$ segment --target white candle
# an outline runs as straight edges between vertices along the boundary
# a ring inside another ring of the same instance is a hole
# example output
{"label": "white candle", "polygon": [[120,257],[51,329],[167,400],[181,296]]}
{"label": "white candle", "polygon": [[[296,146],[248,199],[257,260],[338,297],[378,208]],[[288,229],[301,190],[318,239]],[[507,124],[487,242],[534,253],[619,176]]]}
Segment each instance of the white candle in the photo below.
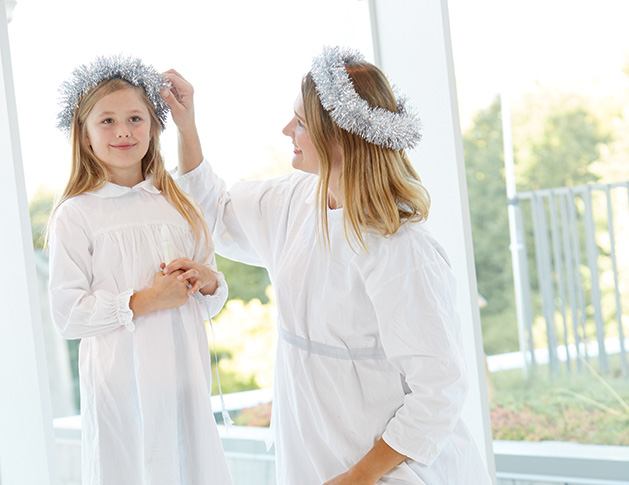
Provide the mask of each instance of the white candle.
{"label": "white candle", "polygon": [[169,231],[166,226],[162,226],[161,233],[163,253],[164,253],[164,262],[167,264],[174,260],[176,256],[175,255],[174,246],[171,240]]}

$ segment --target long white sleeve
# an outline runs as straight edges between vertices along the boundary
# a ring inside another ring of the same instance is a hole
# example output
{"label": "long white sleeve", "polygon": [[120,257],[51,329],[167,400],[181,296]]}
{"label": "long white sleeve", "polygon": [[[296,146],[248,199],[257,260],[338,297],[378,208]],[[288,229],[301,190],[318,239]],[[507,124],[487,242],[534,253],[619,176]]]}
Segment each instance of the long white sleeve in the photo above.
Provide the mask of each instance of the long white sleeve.
{"label": "long white sleeve", "polygon": [[64,204],[55,213],[51,229],[50,244],[50,281],[49,285],[53,320],[63,338],[74,339],[96,336],[116,329],[124,325],[130,330],[134,330],[133,313],[129,307],[129,301],[133,292],[133,288],[126,288],[119,292],[112,292],[101,289],[92,291],[90,287],[92,276],[91,242],[85,232],[81,214]]}
{"label": "long white sleeve", "polygon": [[[301,198],[305,193],[313,192],[317,177],[299,171],[269,180],[238,182],[227,192],[224,182],[215,174],[207,161],[203,161],[197,168],[177,178],[178,185],[195,199],[201,206],[211,230],[218,253],[230,259],[270,269],[274,267],[277,259],[286,242],[285,232],[290,218],[295,216],[291,210],[295,193]],[[307,190],[303,190],[305,184],[311,185]]]}
{"label": "long white sleeve", "polygon": [[459,322],[455,304],[455,286],[452,273],[445,261],[404,261],[396,266],[384,261],[382,266],[390,271],[389,275],[377,274],[366,285],[376,313],[382,344],[387,358],[403,377],[408,389],[402,405],[387,425],[382,438],[395,450],[425,465],[430,465],[439,455],[444,446],[451,437],[452,431],[458,422],[467,390],[466,374],[462,356]]}
{"label": "long white sleeve", "polygon": [[178,185],[196,200],[202,208],[211,231],[214,243],[219,253],[239,261],[258,266],[262,265],[261,259],[256,250],[249,240],[239,221],[231,199],[231,195],[226,189],[225,183],[213,171],[209,163],[204,160],[199,166],[190,172],[180,176],[176,180]]}

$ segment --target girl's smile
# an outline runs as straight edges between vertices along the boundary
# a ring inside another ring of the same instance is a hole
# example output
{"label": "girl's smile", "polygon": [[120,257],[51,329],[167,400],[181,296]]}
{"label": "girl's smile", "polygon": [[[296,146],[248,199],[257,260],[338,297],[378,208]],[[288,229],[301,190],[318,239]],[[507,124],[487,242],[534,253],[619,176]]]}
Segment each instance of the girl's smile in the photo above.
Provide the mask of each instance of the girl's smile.
{"label": "girl's smile", "polygon": [[120,150],[129,150],[136,146],[135,144],[124,144],[122,145],[112,145],[113,148]]}

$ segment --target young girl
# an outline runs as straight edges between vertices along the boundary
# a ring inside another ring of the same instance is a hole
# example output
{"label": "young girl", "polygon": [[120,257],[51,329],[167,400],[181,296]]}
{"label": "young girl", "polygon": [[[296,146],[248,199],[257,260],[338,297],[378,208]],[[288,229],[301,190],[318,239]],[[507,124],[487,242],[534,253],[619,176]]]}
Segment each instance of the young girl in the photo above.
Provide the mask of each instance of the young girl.
{"label": "young girl", "polygon": [[[305,76],[294,107],[294,115],[283,131],[294,143],[293,167],[299,170],[274,180],[238,182],[229,192],[203,157],[193,118],[192,87],[173,71],[167,73],[180,95],[179,99],[165,93],[183,142],[180,183],[202,204],[220,252],[230,258],[267,267],[276,292],[278,308],[278,343],[273,404],[278,485],[322,485],[388,484],[407,485],[489,485],[490,478],[461,415],[467,387],[460,328],[455,301],[455,283],[447,256],[423,223],[429,213],[429,196],[405,152],[420,140],[417,118],[395,96],[384,74],[356,52],[331,47],[316,58],[311,71]],[[182,261],[171,264],[166,271],[187,269]]]}
{"label": "young girl", "polygon": [[[63,110],[59,116],[59,127],[70,133],[72,148],[72,168],[69,182],[50,220],[50,293],[53,319],[61,335],[69,339],[81,339],[79,353],[84,485],[139,485],[143,484],[188,485],[231,483],[210,403],[210,358],[203,313],[209,318],[222,308],[228,292],[223,276],[216,269],[212,245],[200,210],[174,183],[164,166],[158,140],[169,108],[158,95],[168,81],[136,58],[98,58],[93,64],[79,67],[61,88]],[[164,275],[159,267],[179,255],[191,270]],[[191,297],[198,291],[203,298]]]}

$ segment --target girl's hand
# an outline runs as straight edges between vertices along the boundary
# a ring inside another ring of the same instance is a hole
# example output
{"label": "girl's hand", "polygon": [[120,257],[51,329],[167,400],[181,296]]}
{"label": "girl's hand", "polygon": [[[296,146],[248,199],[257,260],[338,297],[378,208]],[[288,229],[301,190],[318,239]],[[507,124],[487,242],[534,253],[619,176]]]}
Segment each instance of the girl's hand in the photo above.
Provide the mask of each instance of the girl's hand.
{"label": "girl's hand", "polygon": [[195,262],[187,258],[179,258],[170,262],[163,270],[164,275],[168,275],[174,272],[179,273],[176,279],[187,281],[190,286],[187,294],[193,295],[198,291],[205,295],[212,295],[218,287],[218,283],[214,271],[210,268],[204,265]]}
{"label": "girl's hand", "polygon": [[158,272],[154,278],[152,287],[133,294],[130,299],[129,306],[135,317],[156,311],[161,310],[179,307],[188,301],[188,281],[177,279],[182,272],[178,271],[168,275]]}
{"label": "girl's hand", "polygon": [[172,84],[172,88],[161,90],[162,97],[170,107],[173,120],[180,131],[184,131],[190,128],[195,128],[194,105],[193,101],[194,89],[192,85],[187,81],[174,69],[170,69],[162,74],[169,79]]}
{"label": "girl's hand", "polygon": [[159,272],[155,275],[151,289],[153,298],[155,298],[158,309],[166,309],[179,307],[188,301],[188,282],[184,279],[180,278],[182,271],[176,271],[166,276],[163,272]]}

